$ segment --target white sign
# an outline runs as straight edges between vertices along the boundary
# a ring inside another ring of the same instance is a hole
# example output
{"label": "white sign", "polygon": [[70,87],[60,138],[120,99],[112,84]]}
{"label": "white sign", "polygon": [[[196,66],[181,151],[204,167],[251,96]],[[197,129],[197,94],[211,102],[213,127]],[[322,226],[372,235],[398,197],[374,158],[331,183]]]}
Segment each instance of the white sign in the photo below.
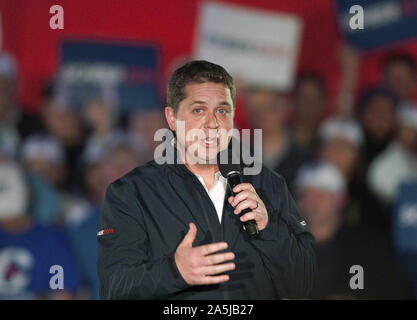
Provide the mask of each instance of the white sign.
{"label": "white sign", "polygon": [[302,26],[302,20],[295,15],[284,14],[227,4],[212,2],[202,3],[199,16],[199,24],[196,30],[195,41],[195,58],[209,61],[225,67],[235,79],[238,79],[249,85],[257,85],[284,90],[291,88],[293,83],[299,48]]}

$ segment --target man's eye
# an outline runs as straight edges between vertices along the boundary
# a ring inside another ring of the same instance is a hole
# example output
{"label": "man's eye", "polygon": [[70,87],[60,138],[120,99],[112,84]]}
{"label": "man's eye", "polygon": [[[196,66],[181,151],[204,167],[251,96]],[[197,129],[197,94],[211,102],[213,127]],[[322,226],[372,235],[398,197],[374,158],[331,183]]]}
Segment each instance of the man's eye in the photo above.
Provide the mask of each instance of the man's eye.
{"label": "man's eye", "polygon": [[202,110],[202,109],[197,108],[192,111],[197,114],[201,114]]}
{"label": "man's eye", "polygon": [[219,113],[222,114],[227,114],[228,112],[228,110],[226,109],[219,109]]}

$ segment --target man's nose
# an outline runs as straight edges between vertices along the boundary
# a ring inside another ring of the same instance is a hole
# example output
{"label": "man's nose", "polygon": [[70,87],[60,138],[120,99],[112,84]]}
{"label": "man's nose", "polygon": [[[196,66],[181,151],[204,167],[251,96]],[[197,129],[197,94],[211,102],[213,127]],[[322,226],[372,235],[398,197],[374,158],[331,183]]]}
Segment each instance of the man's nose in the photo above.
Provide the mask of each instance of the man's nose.
{"label": "man's nose", "polygon": [[209,128],[214,128],[212,129],[218,128],[218,121],[216,115],[212,113],[208,113],[206,120],[206,127]]}

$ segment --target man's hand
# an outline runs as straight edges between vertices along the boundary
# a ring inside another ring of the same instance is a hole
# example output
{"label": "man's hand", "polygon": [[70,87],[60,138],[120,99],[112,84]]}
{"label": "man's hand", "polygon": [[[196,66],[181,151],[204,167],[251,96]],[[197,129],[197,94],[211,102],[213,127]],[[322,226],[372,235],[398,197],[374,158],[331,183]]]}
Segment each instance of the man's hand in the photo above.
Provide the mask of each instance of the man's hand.
{"label": "man's hand", "polygon": [[174,256],[176,265],[184,280],[191,285],[204,285],[221,283],[229,280],[229,275],[218,275],[220,274],[235,269],[235,263],[223,263],[223,262],[235,259],[235,255],[231,252],[213,254],[213,253],[226,249],[228,246],[226,242],[220,242],[194,247],[192,245],[196,237],[197,229],[194,223],[189,223],[190,228],[189,231],[177,248]]}
{"label": "man's hand", "polygon": [[241,211],[247,208],[251,209],[251,211],[241,216],[240,219],[243,223],[250,220],[255,220],[259,231],[265,229],[268,223],[268,214],[265,205],[256,192],[253,186],[249,183],[241,183],[234,187],[233,192],[237,194],[235,197],[232,196],[228,198],[229,203],[235,208],[234,213],[236,215],[241,213]]}

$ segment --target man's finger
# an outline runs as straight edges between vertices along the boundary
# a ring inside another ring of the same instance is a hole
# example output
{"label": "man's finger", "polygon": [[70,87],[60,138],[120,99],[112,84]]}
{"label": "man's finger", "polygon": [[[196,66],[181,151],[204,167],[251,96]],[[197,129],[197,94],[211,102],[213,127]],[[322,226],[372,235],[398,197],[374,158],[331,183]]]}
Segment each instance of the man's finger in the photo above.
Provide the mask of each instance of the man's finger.
{"label": "man's finger", "polygon": [[251,183],[242,183],[240,184],[239,184],[233,188],[233,192],[238,193],[242,191],[243,190],[248,190],[254,192],[255,192],[255,190]]}
{"label": "man's finger", "polygon": [[236,267],[234,263],[224,263],[226,264],[221,264],[217,265],[207,266],[199,268],[198,273],[204,275],[217,275],[225,272],[228,271],[234,270]]}
{"label": "man's finger", "polygon": [[196,237],[197,231],[197,229],[194,223],[189,223],[189,230],[185,237],[184,238],[182,242],[182,245],[189,246],[191,247]]}
{"label": "man's finger", "polygon": [[218,276],[207,276],[203,277],[201,283],[199,284],[207,285],[212,284],[216,284],[229,281],[229,276],[227,275],[220,275]]}
{"label": "man's finger", "polygon": [[240,192],[236,195],[231,203],[232,206],[235,207],[241,202],[245,200],[246,199],[255,199],[256,195],[254,193],[247,190],[243,190],[245,191]]}
{"label": "man's finger", "polygon": [[244,222],[251,220],[256,220],[257,214],[255,211],[250,211],[252,212],[249,212],[241,216],[240,219],[243,223]]}
{"label": "man's finger", "polygon": [[227,253],[222,253],[210,255],[205,257],[203,261],[203,265],[208,266],[225,262],[226,261],[234,260],[235,259],[235,255],[231,252],[225,252]]}
{"label": "man's finger", "polygon": [[216,242],[218,243],[214,243],[205,245],[203,245],[195,248],[199,250],[199,255],[201,256],[205,256],[213,253],[218,251],[225,250],[228,246],[229,245],[225,242]]}
{"label": "man's finger", "polygon": [[235,207],[234,214],[238,214],[245,209],[249,208],[249,209],[253,210],[256,206],[257,205],[255,200],[249,199],[248,199],[241,202]]}

